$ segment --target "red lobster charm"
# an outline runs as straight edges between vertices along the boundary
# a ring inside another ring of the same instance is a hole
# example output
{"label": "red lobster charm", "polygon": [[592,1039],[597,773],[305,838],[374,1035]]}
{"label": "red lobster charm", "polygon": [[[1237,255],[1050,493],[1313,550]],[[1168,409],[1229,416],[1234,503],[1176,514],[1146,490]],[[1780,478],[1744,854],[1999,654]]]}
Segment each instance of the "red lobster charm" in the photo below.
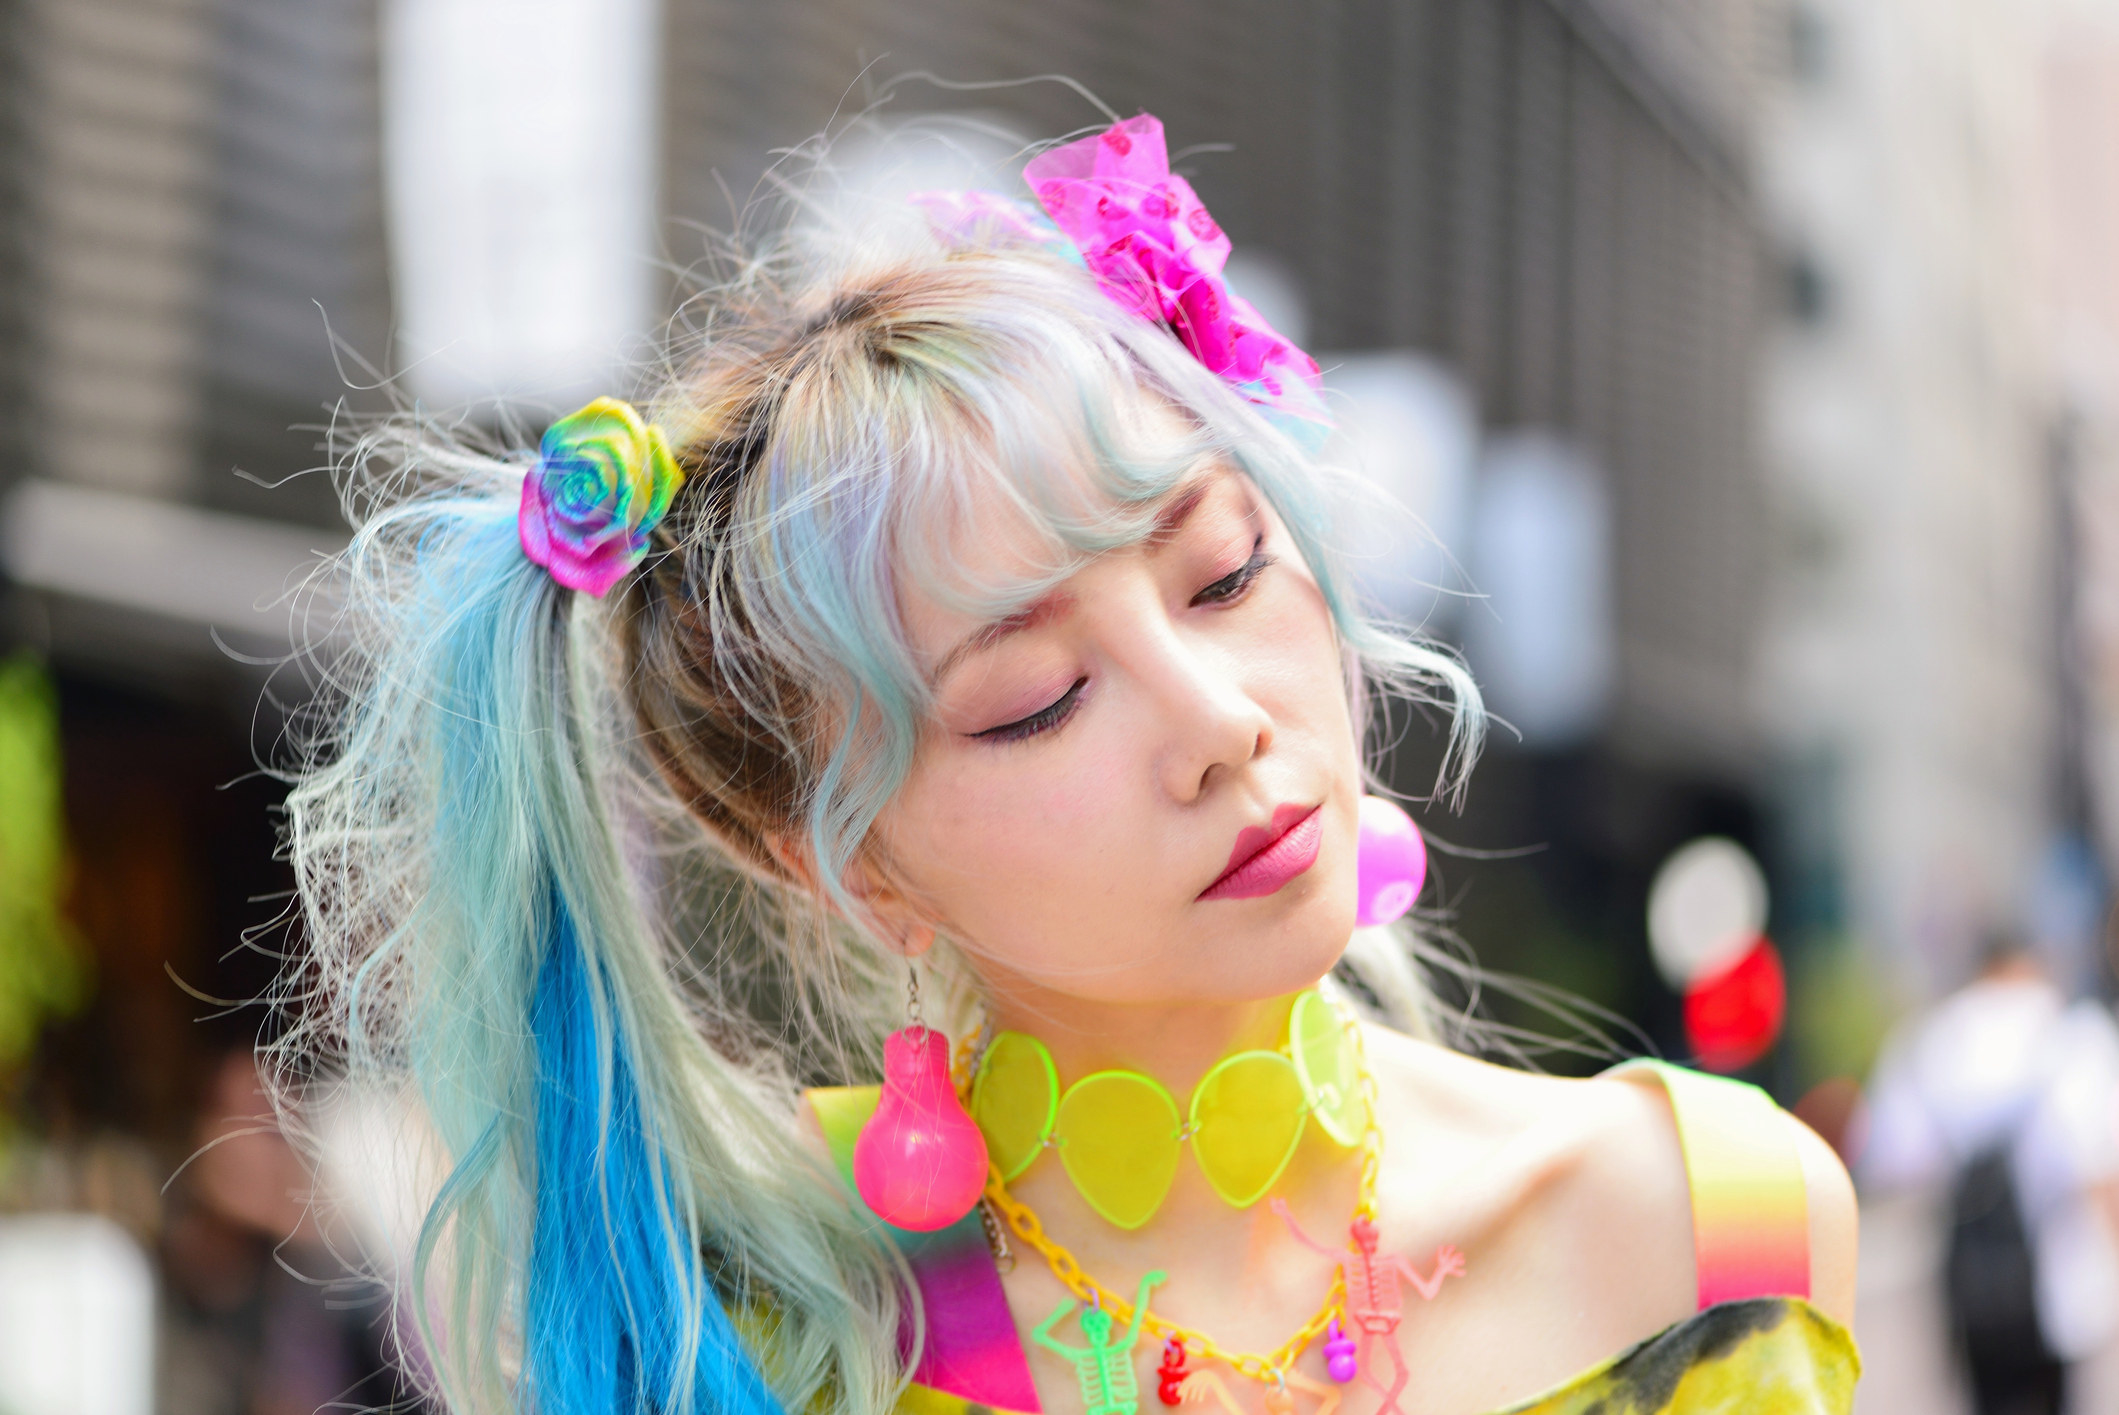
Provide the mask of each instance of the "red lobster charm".
{"label": "red lobster charm", "polygon": [[1183,1398],[1181,1386],[1186,1375],[1185,1364],[1186,1352],[1182,1341],[1174,1337],[1166,1340],[1163,1350],[1162,1362],[1158,1369],[1158,1397],[1165,1406],[1178,1406]]}

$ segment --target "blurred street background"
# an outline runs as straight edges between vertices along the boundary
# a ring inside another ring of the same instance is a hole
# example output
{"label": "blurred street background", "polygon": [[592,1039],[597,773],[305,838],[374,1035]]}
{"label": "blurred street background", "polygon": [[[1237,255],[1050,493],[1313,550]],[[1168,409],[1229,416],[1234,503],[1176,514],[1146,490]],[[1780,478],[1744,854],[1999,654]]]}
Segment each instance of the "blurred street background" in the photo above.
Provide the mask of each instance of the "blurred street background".
{"label": "blurred street background", "polygon": [[[1426,527],[1364,528],[1363,574],[1376,601],[1464,648],[1503,719],[1462,812],[1423,810],[1438,869],[1423,903],[1477,964],[1589,1003],[1614,1038],[1755,1079],[1812,1122],[1865,1177],[1865,1413],[1972,1410],[1946,1307],[1951,1166],[1866,1168],[1872,1070],[1942,1000],[1996,967],[2098,1010],[2114,996],[2109,883],[2119,869],[2119,0],[93,0],[0,0],[0,1411],[10,1415],[289,1415],[410,1398],[385,1365],[387,1314],[307,1215],[304,1166],[272,1127],[251,1064],[290,879],[274,858],[275,744],[301,689],[283,593],[344,539],[320,428],[410,400],[528,427],[628,378],[709,239],[734,224],[774,158],[890,89],[886,118],[958,113],[1005,148],[1101,121],[1065,84],[961,85],[1060,73],[1123,113],[1159,114],[1183,170],[1236,243],[1233,283],[1321,361],[1344,416],[1334,456],[1390,489]],[[2070,1341],[2069,1409],[2119,1411],[2109,1296]],[[1425,793],[1435,750],[1417,719],[1393,759],[1397,786]],[[1535,995],[1482,1003],[1502,1023],[1574,1035]],[[2119,1152],[2119,1083],[2084,1103]],[[1556,1051],[1543,1064],[1581,1072],[1608,1058]]]}

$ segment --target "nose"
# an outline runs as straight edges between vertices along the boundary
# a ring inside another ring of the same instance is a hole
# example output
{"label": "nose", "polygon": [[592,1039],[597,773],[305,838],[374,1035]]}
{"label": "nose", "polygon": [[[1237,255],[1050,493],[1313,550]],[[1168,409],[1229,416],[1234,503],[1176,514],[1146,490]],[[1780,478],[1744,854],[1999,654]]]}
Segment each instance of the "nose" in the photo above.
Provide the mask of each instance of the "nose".
{"label": "nose", "polygon": [[1218,782],[1271,749],[1274,727],[1272,718],[1246,689],[1237,660],[1221,648],[1189,639],[1169,624],[1152,636],[1152,650],[1140,668],[1144,682],[1160,707],[1162,741],[1157,767],[1163,789],[1179,804],[1189,804],[1207,795]]}

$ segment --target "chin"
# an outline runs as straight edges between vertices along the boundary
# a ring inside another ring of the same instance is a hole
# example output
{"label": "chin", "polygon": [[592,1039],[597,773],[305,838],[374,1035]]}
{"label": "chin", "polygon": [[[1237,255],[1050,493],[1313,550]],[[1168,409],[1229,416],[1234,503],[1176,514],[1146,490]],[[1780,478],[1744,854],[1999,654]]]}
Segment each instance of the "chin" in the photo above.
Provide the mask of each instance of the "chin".
{"label": "chin", "polygon": [[1344,917],[1327,933],[1320,936],[1314,947],[1304,950],[1300,962],[1291,967],[1291,974],[1296,975],[1286,991],[1313,985],[1336,966],[1345,953],[1351,941],[1355,922],[1353,908],[1344,910]]}
{"label": "chin", "polygon": [[1355,924],[1352,879],[1341,888],[1319,893],[1259,940],[1257,956],[1261,965],[1249,991],[1256,1000],[1279,997],[1313,985],[1335,966],[1348,947]]}

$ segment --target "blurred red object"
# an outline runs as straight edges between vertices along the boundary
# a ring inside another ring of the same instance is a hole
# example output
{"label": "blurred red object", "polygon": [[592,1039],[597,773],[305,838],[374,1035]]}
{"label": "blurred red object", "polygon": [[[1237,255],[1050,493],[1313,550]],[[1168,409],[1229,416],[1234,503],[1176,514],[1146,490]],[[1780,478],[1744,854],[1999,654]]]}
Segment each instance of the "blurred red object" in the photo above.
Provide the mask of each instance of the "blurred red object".
{"label": "blurred red object", "polygon": [[1764,1055],[1778,1038],[1785,1018],[1786,992],[1782,963],[1771,941],[1761,936],[1739,960],[1724,970],[1696,980],[1684,995],[1684,1021],[1688,1042],[1701,1066],[1724,1074],[1744,1069]]}

